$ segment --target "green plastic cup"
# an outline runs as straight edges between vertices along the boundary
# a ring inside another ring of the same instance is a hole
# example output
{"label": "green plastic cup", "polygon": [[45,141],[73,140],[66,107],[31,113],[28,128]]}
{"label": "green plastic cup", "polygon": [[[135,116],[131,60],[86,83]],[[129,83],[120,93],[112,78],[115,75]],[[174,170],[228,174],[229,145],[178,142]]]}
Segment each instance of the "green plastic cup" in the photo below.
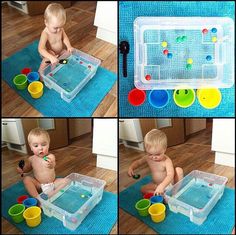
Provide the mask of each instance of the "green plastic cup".
{"label": "green plastic cup", "polygon": [[23,221],[24,220],[23,213],[25,209],[25,206],[22,204],[17,204],[13,205],[8,211],[9,216],[10,215],[12,219],[15,223],[19,223]]}
{"label": "green plastic cup", "polygon": [[142,199],[140,200],[135,204],[135,208],[136,208],[140,216],[147,216],[149,215],[148,210],[151,204],[150,200],[146,199]]}
{"label": "green plastic cup", "polygon": [[195,99],[195,91],[192,89],[176,89],[173,94],[173,98],[176,105],[182,108],[186,108],[191,106],[194,103]]}
{"label": "green plastic cup", "polygon": [[27,86],[27,76],[23,74],[18,74],[20,75],[15,76],[13,80],[13,82],[17,89],[22,90],[26,88]]}

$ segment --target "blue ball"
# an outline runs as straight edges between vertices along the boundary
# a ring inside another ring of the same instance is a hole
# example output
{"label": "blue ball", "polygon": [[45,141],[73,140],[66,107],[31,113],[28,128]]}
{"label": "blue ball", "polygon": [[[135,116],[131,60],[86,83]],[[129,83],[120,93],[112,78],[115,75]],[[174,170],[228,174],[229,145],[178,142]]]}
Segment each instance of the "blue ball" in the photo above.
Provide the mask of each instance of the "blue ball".
{"label": "blue ball", "polygon": [[212,33],[216,33],[217,31],[217,29],[215,28],[213,28],[211,29]]}
{"label": "blue ball", "polygon": [[208,61],[212,60],[212,58],[209,54],[206,58],[207,62]]}
{"label": "blue ball", "polygon": [[167,56],[167,58],[172,58],[173,54],[172,56],[172,53],[168,53]]}

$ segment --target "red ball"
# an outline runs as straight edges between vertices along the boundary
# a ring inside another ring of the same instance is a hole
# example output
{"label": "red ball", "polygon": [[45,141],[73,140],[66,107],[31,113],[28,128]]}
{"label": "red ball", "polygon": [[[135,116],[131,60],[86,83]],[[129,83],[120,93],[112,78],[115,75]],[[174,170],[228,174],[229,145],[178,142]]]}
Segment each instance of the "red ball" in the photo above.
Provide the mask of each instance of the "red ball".
{"label": "red ball", "polygon": [[163,52],[163,54],[167,55],[169,52],[166,48]]}
{"label": "red ball", "polygon": [[147,80],[151,80],[151,74],[150,76],[149,74],[145,76],[146,81]]}
{"label": "red ball", "polygon": [[202,32],[203,34],[207,34],[208,32],[208,30],[207,29],[203,29]]}

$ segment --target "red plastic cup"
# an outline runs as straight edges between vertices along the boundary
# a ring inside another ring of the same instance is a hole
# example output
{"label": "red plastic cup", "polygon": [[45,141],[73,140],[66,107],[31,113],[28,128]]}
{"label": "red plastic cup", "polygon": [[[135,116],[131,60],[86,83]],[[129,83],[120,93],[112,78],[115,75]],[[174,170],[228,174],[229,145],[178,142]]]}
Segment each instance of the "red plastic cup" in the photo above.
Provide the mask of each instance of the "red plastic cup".
{"label": "red plastic cup", "polygon": [[30,73],[31,71],[31,69],[29,68],[23,68],[21,71],[21,73],[26,75],[27,77],[28,73]]}
{"label": "red plastic cup", "polygon": [[131,105],[137,106],[141,105],[145,102],[146,96],[146,95],[145,91],[137,89],[138,88],[135,88],[131,90],[128,95],[128,100]]}
{"label": "red plastic cup", "polygon": [[23,195],[17,198],[18,205],[19,204],[23,204],[23,201],[29,197],[27,195]]}
{"label": "red plastic cup", "polygon": [[145,199],[149,199],[153,196],[155,195],[152,193],[147,193],[143,195],[144,200]]}

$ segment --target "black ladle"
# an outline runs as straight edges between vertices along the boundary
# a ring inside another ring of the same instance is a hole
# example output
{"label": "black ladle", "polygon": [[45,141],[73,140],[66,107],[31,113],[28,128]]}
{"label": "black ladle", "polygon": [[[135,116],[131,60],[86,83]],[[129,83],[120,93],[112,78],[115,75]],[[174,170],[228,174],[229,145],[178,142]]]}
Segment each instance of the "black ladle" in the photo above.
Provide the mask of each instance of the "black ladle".
{"label": "black ladle", "polygon": [[[59,62],[61,64],[67,64],[68,62],[68,60],[66,59],[60,59]],[[50,61],[46,61],[45,63],[52,63]]]}
{"label": "black ladle", "polygon": [[[25,161],[24,160],[20,160],[18,164],[19,167],[23,170],[25,163]],[[22,172],[21,177],[23,177],[23,173]]]}
{"label": "black ladle", "polygon": [[127,41],[123,41],[121,42],[120,43],[120,47],[119,47],[121,55],[122,53],[123,55],[123,76],[126,77],[127,77],[127,54],[128,54],[130,49],[129,44]]}

